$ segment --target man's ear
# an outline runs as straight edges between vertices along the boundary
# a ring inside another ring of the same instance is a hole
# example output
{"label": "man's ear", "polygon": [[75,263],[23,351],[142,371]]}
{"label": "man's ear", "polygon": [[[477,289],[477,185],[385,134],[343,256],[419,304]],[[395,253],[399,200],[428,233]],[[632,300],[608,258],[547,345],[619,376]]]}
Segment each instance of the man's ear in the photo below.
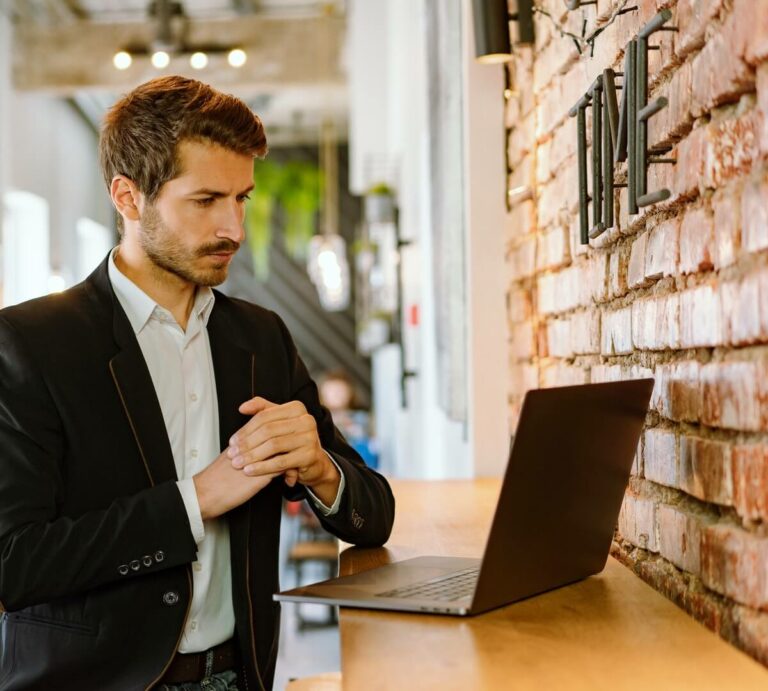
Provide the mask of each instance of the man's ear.
{"label": "man's ear", "polygon": [[111,198],[116,209],[126,220],[138,221],[140,216],[141,193],[136,186],[134,182],[125,176],[121,175],[117,175],[113,179],[110,186],[110,192]]}

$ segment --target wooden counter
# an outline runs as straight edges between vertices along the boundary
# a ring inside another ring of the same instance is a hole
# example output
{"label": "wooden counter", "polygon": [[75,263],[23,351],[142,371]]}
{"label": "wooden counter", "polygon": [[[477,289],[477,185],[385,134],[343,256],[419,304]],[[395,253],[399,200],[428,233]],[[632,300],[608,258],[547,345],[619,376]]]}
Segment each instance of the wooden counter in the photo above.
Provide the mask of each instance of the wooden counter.
{"label": "wooden counter", "polygon": [[[768,670],[717,637],[610,557],[604,571],[579,583],[478,616],[468,618],[341,609],[340,620],[343,688],[348,691],[394,691],[431,689],[471,691],[577,689],[696,689],[768,689]],[[341,574],[354,573],[388,562],[425,554],[480,557],[500,486],[497,480],[428,482],[397,481],[392,484],[397,503],[395,528],[386,549],[346,549],[341,555]]]}

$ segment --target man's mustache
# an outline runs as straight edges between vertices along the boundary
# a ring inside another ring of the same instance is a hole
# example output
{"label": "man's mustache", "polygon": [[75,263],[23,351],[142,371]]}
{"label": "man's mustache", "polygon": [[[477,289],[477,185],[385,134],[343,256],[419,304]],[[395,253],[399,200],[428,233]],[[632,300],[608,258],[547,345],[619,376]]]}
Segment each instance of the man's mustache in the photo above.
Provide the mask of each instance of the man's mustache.
{"label": "man's mustache", "polygon": [[240,244],[231,240],[224,239],[219,242],[206,245],[198,249],[198,255],[203,256],[212,254],[227,253],[234,253],[238,251]]}

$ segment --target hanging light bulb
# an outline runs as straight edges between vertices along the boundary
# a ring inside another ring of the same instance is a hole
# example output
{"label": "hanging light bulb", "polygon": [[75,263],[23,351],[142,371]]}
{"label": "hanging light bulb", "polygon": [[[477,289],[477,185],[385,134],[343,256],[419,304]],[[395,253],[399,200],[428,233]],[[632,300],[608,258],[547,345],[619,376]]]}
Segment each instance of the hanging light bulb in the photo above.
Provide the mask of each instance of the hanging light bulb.
{"label": "hanging light bulb", "polygon": [[338,158],[334,127],[331,122],[325,122],[322,129],[321,164],[325,179],[323,207],[323,227],[322,234],[314,236],[310,242],[307,268],[310,277],[317,289],[321,305],[326,311],[343,311],[348,307],[350,298],[350,271],[346,253],[346,244],[343,237],[338,234]]}
{"label": "hanging light bulb", "polygon": [[169,54],[165,51],[160,50],[153,53],[151,60],[153,66],[157,69],[163,69],[167,67],[170,63],[170,58]]}
{"label": "hanging light bulb", "polygon": [[244,50],[238,48],[231,50],[228,54],[228,61],[231,66],[237,68],[242,67],[245,63],[247,59],[247,55]]}
{"label": "hanging light bulb", "polygon": [[203,69],[207,66],[208,62],[208,57],[206,53],[197,51],[190,56],[190,64],[192,68],[198,70]]}
{"label": "hanging light bulb", "polygon": [[132,62],[132,56],[126,51],[118,51],[113,57],[113,64],[115,68],[119,70],[123,70],[127,69],[131,66]]}
{"label": "hanging light bulb", "polygon": [[343,238],[337,234],[324,234],[315,236],[310,240],[308,266],[308,271],[311,279],[316,287],[321,305],[327,311],[343,311],[349,306],[350,280],[349,266],[346,255],[346,245]]}

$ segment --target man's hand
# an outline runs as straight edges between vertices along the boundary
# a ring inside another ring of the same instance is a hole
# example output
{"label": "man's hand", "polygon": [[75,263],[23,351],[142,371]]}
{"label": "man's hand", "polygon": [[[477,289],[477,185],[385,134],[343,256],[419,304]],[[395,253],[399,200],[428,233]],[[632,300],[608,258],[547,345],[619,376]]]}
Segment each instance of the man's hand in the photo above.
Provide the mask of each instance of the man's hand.
{"label": "man's hand", "polygon": [[241,472],[233,468],[226,448],[209,466],[193,477],[201,513],[203,520],[217,517],[242,504],[263,489],[278,473],[264,474],[257,476],[244,478]]}
{"label": "man's hand", "polygon": [[254,416],[230,440],[228,452],[234,468],[241,469],[245,475],[253,477],[267,476],[272,477],[280,472],[285,474],[287,484],[293,486],[297,481],[312,489],[313,493],[326,505],[332,505],[336,497],[340,481],[339,471],[321,447],[315,420],[300,401],[293,401],[283,404],[275,404],[259,396],[242,404],[239,409],[242,414]]}

